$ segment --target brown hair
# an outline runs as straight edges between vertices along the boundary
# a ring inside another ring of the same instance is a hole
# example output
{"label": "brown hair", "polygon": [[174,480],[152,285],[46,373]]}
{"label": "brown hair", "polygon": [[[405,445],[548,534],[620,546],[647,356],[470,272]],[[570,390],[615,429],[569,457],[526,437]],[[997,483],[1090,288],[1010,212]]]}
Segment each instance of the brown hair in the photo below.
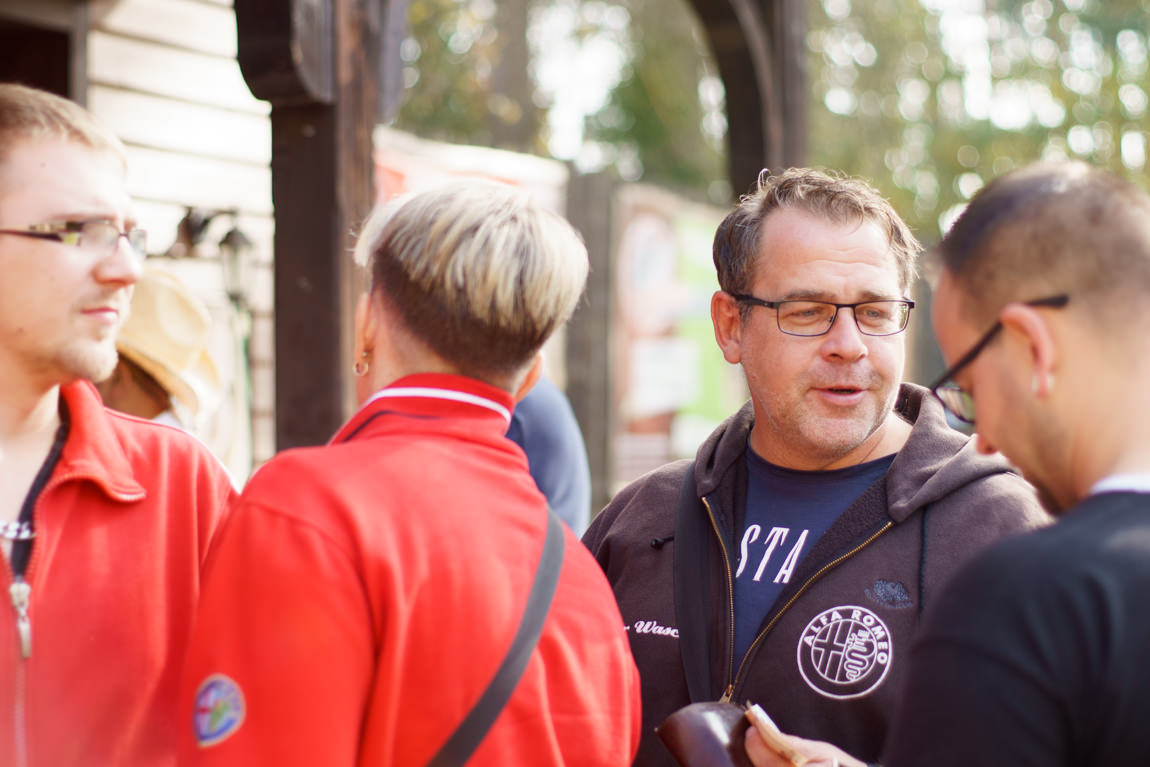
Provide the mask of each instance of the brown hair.
{"label": "brown hair", "polygon": [[[1145,305],[1150,291],[1150,197],[1141,189],[1110,172],[1079,162],[1039,162],[998,177],[979,192],[936,248],[935,255],[967,297],[963,311],[973,322],[986,323],[1007,303],[1062,293],[1071,294],[1076,305],[1087,296],[1104,297],[1091,303],[1095,313],[1116,313],[1120,322],[1134,309]],[[1130,300],[1113,300],[1122,295]]]}
{"label": "brown hair", "polygon": [[108,151],[124,159],[123,145],[114,135],[96,121],[90,112],[74,102],[51,93],[16,84],[0,83],[0,161],[4,160],[13,146],[21,140],[41,138],[55,138],[79,143],[97,151]]}
{"label": "brown hair", "polygon": [[765,168],[760,174],[754,191],[741,197],[735,208],[719,225],[713,243],[713,259],[717,270],[720,287],[728,293],[744,293],[749,290],[760,249],[763,223],[773,211],[785,207],[798,209],[834,222],[876,222],[886,231],[897,268],[900,287],[905,291],[909,290],[917,275],[916,261],[923,248],[887,200],[865,181],[809,168],[791,168],[773,176]]}

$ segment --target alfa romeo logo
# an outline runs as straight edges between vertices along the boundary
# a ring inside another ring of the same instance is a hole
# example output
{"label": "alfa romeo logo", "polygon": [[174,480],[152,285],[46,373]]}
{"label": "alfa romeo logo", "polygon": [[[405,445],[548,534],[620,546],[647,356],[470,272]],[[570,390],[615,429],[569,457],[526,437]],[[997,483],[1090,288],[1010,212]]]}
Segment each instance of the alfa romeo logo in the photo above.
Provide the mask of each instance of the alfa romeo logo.
{"label": "alfa romeo logo", "polygon": [[807,684],[818,693],[831,698],[846,699],[863,696],[874,690],[884,679],[891,665],[893,649],[889,629],[876,614],[861,606],[841,606],[826,610],[815,617],[804,630],[799,641],[797,651],[799,670]]}

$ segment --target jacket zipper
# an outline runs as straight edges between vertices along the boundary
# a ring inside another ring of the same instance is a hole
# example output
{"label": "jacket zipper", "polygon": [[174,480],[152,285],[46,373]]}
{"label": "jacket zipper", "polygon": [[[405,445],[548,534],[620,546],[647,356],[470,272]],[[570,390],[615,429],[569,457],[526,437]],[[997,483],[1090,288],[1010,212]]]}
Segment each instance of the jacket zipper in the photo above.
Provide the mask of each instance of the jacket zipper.
{"label": "jacket zipper", "polygon": [[[782,616],[814,582],[827,572],[845,560],[853,556],[867,546],[893,526],[893,521],[887,521],[883,526],[864,541],[854,548],[829,562],[814,573],[771,619],[768,623],[759,633],[751,644],[740,662],[738,672],[729,678],[729,683],[722,697],[720,702],[729,702],[733,696],[735,687],[745,668],[746,660],[765,637]],[[732,616],[731,631],[731,643],[733,648],[734,640],[734,624]],[[733,617],[733,587],[731,593],[731,612]],[[733,649],[732,650],[732,668],[733,666]],[[728,583],[730,578],[728,568]]]}
{"label": "jacket zipper", "polygon": [[17,767],[25,767],[28,763],[28,753],[26,713],[27,661],[31,654],[31,625],[28,613],[31,589],[25,578],[14,574],[8,567],[12,578],[9,593],[16,619],[16,628],[20,642],[20,656],[14,669],[13,704],[14,747]]}
{"label": "jacket zipper", "polygon": [[707,511],[714,532],[719,542],[723,557],[728,591],[729,647],[728,686],[720,700],[724,702],[729,701],[732,690],[731,680],[734,672],[734,603],[733,586],[729,556],[722,536],[719,530],[711,505],[706,497],[702,497],[702,502]]}
{"label": "jacket zipper", "polygon": [[11,599],[16,615],[16,626],[20,641],[22,659],[30,658],[31,651],[31,627],[28,610],[31,588],[22,576],[14,576],[9,589]]}
{"label": "jacket zipper", "polygon": [[[16,767],[27,767],[29,760],[27,726],[26,696],[28,683],[27,663],[32,651],[32,630],[29,612],[32,588],[28,581],[34,564],[39,558],[41,546],[34,545],[23,574],[18,575],[12,570],[10,562],[6,562],[11,579],[9,593],[16,618],[16,627],[20,642],[21,655],[15,670],[14,699],[14,747],[16,755]],[[65,475],[61,477],[51,477],[40,490],[33,509],[33,520],[37,522],[40,498],[51,489],[70,479],[74,475]]]}

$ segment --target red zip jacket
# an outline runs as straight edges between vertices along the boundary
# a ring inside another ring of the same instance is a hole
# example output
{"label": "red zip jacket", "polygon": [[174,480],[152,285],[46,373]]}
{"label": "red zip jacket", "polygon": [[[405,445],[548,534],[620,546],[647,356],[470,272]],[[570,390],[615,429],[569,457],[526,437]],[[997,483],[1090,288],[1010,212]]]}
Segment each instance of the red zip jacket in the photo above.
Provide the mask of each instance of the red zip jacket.
{"label": "red zip jacket", "polygon": [[[182,699],[189,764],[294,766],[425,765],[470,709],[501,662],[518,625],[542,549],[547,521],[544,499],[532,481],[523,451],[504,437],[513,401],[506,393],[469,378],[427,374],[406,377],[380,392],[351,419],[327,446],[286,451],[257,471],[215,545],[209,561]],[[542,635],[516,689],[469,763],[477,767],[629,765],[637,748],[640,722],[639,681],[615,600],[595,561],[565,526],[565,553],[560,579]]]}
{"label": "red zip jacket", "polygon": [[[171,765],[175,763],[175,715],[180,666],[190,633],[190,623],[199,590],[200,566],[212,534],[234,493],[224,467],[198,441],[177,429],[146,422],[104,408],[92,384],[77,382],[60,389],[72,423],[60,459],[34,506],[35,541],[25,577],[31,588],[29,605],[30,655],[24,658],[14,609],[6,587],[0,611],[0,765],[16,767],[129,766]],[[11,568],[5,559],[5,586],[12,582]]]}

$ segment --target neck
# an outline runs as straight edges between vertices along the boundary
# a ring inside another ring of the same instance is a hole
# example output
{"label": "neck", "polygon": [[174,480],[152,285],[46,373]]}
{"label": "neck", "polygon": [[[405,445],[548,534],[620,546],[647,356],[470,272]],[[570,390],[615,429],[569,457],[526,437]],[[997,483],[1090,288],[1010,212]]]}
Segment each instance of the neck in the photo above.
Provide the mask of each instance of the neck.
{"label": "neck", "polygon": [[1096,482],[1115,474],[1150,474],[1150,410],[1142,405],[1136,392],[1139,382],[1150,380],[1150,359],[1130,351],[1139,348],[1150,328],[1150,321],[1127,329],[1123,334],[1114,333],[1109,343],[1099,343],[1089,329],[1074,325],[1075,334],[1067,344],[1070,350],[1066,355],[1068,362],[1057,371],[1058,381],[1051,405],[1062,417],[1062,439],[1066,444],[1062,459],[1069,480],[1067,489],[1079,500],[1087,496]]}
{"label": "neck", "polygon": [[778,439],[756,433],[757,425],[752,427],[751,446],[763,459],[780,466],[803,471],[827,471],[856,465],[897,453],[909,438],[912,426],[892,411],[866,440],[846,453],[835,456],[798,454],[787,446],[778,444]]}
{"label": "neck", "polygon": [[[19,389],[11,378],[0,377],[3,386],[0,392],[0,522],[9,522],[16,519],[34,478],[50,449],[59,425],[59,386],[51,386],[48,390]],[[9,552],[5,543],[4,554]]]}
{"label": "neck", "polygon": [[1097,482],[1118,475],[1135,475],[1150,476],[1150,419],[1134,417],[1138,424],[1124,423],[1121,428],[1093,434],[1092,441],[1115,439],[1104,453],[1090,460],[1084,456],[1075,475],[1073,490],[1076,501],[1086,497]]}
{"label": "neck", "polygon": [[10,380],[5,383],[0,397],[0,445],[10,446],[24,444],[47,435],[52,436],[59,424],[59,386],[54,386],[46,390],[39,390],[31,388],[21,389]]}

